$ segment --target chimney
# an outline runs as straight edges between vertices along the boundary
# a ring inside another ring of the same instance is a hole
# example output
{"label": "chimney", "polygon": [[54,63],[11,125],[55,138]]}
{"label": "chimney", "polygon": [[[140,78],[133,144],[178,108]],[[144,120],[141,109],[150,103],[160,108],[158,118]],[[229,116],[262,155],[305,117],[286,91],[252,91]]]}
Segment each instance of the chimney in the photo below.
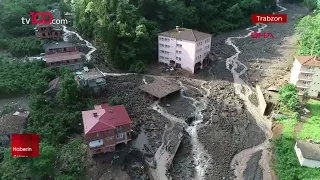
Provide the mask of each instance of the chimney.
{"label": "chimney", "polygon": [[176,26],[176,31],[180,32],[178,31],[180,31],[180,26]]}
{"label": "chimney", "polygon": [[94,114],[93,112],[93,116],[96,117],[99,115],[95,112]]}

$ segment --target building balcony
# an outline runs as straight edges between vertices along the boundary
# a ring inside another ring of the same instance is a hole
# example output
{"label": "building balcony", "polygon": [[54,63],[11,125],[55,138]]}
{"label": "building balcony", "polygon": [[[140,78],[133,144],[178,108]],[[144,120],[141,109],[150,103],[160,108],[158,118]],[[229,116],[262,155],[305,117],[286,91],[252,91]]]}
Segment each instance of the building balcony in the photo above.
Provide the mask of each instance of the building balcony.
{"label": "building balcony", "polygon": [[311,74],[315,73],[315,70],[314,69],[310,69],[307,67],[302,66],[300,70],[300,73]]}
{"label": "building balcony", "polygon": [[309,87],[299,87],[297,86],[298,95],[303,95],[307,92],[308,92]]}
{"label": "building balcony", "polygon": [[298,77],[299,80],[302,81],[312,81],[313,79],[312,80],[312,75],[309,73],[300,73]]}
{"label": "building balcony", "polygon": [[[310,88],[309,87],[309,82],[311,81],[304,81],[300,80],[296,83],[296,87],[306,89]],[[308,83],[303,83],[306,82]]]}

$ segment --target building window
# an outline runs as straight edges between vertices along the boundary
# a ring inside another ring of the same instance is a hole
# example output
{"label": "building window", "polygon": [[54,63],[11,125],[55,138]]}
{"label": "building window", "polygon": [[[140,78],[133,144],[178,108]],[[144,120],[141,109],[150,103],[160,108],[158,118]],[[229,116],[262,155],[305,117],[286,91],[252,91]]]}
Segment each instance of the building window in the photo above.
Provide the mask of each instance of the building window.
{"label": "building window", "polygon": [[96,136],[99,137],[99,133],[97,133]]}
{"label": "building window", "polygon": [[123,133],[119,133],[116,137],[118,139],[124,138],[123,137]]}
{"label": "building window", "polygon": [[314,69],[314,67],[312,66],[308,66],[308,69]]}
{"label": "building window", "polygon": [[181,57],[179,57],[180,62],[181,61]]}
{"label": "building window", "polygon": [[122,126],[117,126],[116,128],[117,132],[122,132],[123,129]]}
{"label": "building window", "polygon": [[305,81],[303,81],[303,84],[309,85],[310,83],[311,82]]}
{"label": "building window", "polygon": [[76,62],[79,60],[75,59],[75,63]]}
{"label": "building window", "polygon": [[177,44],[177,47],[182,47],[182,44]]}

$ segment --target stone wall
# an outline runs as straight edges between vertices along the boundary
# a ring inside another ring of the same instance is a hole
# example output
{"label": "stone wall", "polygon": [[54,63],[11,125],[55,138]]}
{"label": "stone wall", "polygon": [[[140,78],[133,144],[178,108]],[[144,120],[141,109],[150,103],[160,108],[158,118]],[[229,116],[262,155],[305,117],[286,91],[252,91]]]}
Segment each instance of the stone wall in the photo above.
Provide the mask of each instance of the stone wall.
{"label": "stone wall", "polygon": [[261,115],[264,115],[265,113],[265,109],[266,111],[267,104],[265,100],[264,96],[260,87],[261,86],[256,86],[257,95],[259,103],[259,108]]}

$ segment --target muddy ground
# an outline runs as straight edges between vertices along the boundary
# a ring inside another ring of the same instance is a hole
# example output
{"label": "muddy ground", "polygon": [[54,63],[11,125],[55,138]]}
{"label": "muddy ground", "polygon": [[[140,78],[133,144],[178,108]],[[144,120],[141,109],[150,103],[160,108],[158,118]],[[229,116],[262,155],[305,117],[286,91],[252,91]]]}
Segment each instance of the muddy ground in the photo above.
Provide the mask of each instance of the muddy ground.
{"label": "muddy ground", "polygon": [[[308,12],[306,9],[296,5],[288,4],[282,5],[288,9],[283,13],[286,13],[288,17],[288,22],[283,24],[270,24],[261,32],[272,32],[276,38],[272,39],[253,39],[249,37],[244,39],[240,39],[235,41],[241,52],[239,56],[239,60],[246,65],[252,68],[245,74],[244,78],[253,85],[260,84],[263,90],[271,86],[277,86],[279,87],[285,84],[289,79],[289,72],[288,70],[293,61],[293,56],[296,52],[296,36],[293,35],[294,31],[294,24],[299,19],[296,17],[301,17]],[[217,62],[214,64],[218,63],[217,72],[213,70],[217,77],[223,77],[228,82],[232,81],[232,79],[226,70],[222,71],[224,63],[219,64],[218,56],[224,59],[235,53],[234,49],[232,47],[225,45],[224,41],[229,37],[246,35],[249,32],[245,30],[222,35],[213,38],[213,48],[216,55]],[[244,175],[246,179],[252,179],[250,168],[253,168],[259,159],[256,154],[255,154],[247,164],[247,168]],[[253,104],[257,104],[256,97],[248,97]],[[246,146],[249,147],[251,142],[243,144],[245,146],[236,148],[238,151]],[[257,28],[251,30],[256,31]],[[211,127],[208,131],[212,131]],[[217,151],[213,151],[215,155]],[[207,138],[202,139],[207,141]],[[259,178],[261,177],[255,177],[254,179]],[[208,134],[205,131],[204,134]],[[225,170],[226,173],[229,170]],[[246,132],[251,132],[250,130]]]}
{"label": "muddy ground", "polygon": [[[225,44],[225,40],[229,37],[242,35],[246,35],[249,31],[243,30],[217,36],[212,39],[213,46],[212,49],[215,55],[215,60],[212,65],[211,74],[208,72],[210,68],[203,69],[198,75],[188,77],[206,80],[212,80],[210,100],[207,109],[203,111],[204,115],[203,124],[208,123],[197,131],[200,141],[211,156],[213,168],[207,169],[206,174],[206,179],[210,180],[214,179],[231,179],[233,176],[233,171],[229,166],[234,155],[243,150],[252,147],[261,143],[265,140],[264,134],[257,125],[240,98],[235,93],[233,83],[233,78],[230,72],[226,69],[225,60],[237,52],[232,47]],[[168,120],[150,108],[150,106],[154,101],[142,93],[137,87],[142,84],[142,76],[134,75],[127,76],[107,77],[108,87],[107,91],[110,98],[117,95],[121,97],[126,107],[133,122],[133,130],[137,132],[143,132],[143,136],[139,136],[137,140],[142,142],[133,141],[127,146],[128,150],[125,154],[125,167],[122,167],[123,171],[113,171],[124,173],[124,171],[133,179],[147,179],[145,169],[141,168],[144,159],[151,156],[161,144],[161,137]],[[274,33],[275,39],[252,39],[249,37],[245,39],[237,40],[236,44],[242,52],[239,56],[239,60],[249,67],[252,67],[247,74],[242,76],[254,85],[257,79],[263,89],[275,83],[281,83],[285,82],[284,74],[289,74],[285,70],[292,61],[292,56],[295,52],[294,44],[295,38],[293,35],[294,23],[291,18],[296,14],[303,14],[308,11],[298,6],[285,4],[284,6],[288,8],[287,12],[289,20],[286,24],[270,24],[262,31]],[[193,179],[195,172],[195,163],[192,156],[190,137],[186,134],[182,142],[174,159],[171,173],[174,180]],[[186,119],[191,115],[194,109],[189,100],[177,95],[166,100],[168,101],[161,105],[171,114]],[[245,179],[262,179],[262,174],[258,162],[261,156],[261,152],[254,154],[251,159],[247,164],[247,168],[244,173]],[[194,88],[188,87],[189,89],[183,95],[195,98],[202,96],[200,92]],[[97,170],[98,173],[88,173],[96,179],[102,179],[107,178],[102,170]],[[253,96],[249,98],[253,104],[257,105],[257,98]],[[199,88],[199,83],[192,83],[189,85]],[[113,166],[121,168],[120,164]],[[162,71],[160,75],[166,75]],[[105,102],[111,100],[107,98]],[[134,150],[137,147],[139,151]]]}

